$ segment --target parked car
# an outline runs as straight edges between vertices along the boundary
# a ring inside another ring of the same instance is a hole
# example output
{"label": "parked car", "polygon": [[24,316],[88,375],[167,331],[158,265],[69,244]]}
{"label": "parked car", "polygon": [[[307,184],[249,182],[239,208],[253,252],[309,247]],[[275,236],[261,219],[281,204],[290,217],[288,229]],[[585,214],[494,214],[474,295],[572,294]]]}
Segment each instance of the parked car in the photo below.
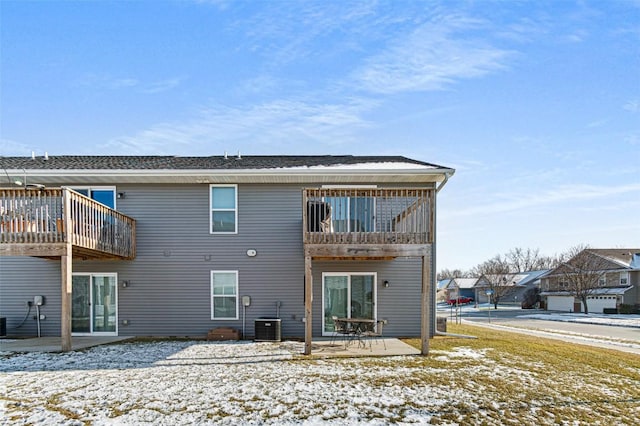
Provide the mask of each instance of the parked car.
{"label": "parked car", "polygon": [[449,299],[447,302],[448,305],[453,305],[458,304],[458,305],[471,303],[475,300],[473,299],[474,298],[461,296],[457,298]]}

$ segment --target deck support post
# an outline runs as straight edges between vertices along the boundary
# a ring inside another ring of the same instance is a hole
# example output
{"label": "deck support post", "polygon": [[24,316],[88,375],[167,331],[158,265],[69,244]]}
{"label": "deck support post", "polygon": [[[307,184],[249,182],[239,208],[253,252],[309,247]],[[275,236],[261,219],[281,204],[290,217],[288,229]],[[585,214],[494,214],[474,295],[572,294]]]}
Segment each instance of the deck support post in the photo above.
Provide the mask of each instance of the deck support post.
{"label": "deck support post", "polygon": [[312,311],[313,293],[312,270],[312,259],[310,255],[305,255],[305,273],[304,288],[305,310],[305,338],[304,355],[311,355],[312,343]]}
{"label": "deck support post", "polygon": [[430,285],[431,280],[430,265],[427,256],[422,255],[422,280],[421,303],[421,355],[428,355],[429,349],[430,327],[431,308],[430,301],[431,290]]}
{"label": "deck support post", "polygon": [[65,244],[66,250],[66,254],[61,257],[61,342],[61,349],[64,353],[72,350],[71,323],[72,284],[72,249],[70,243]]}
{"label": "deck support post", "polygon": [[72,300],[73,247],[70,238],[71,218],[71,203],[69,195],[69,189],[63,188],[63,195],[64,235],[64,253],[61,257],[61,351],[67,352],[72,350],[72,339],[71,335],[72,329],[72,312],[71,308]]}

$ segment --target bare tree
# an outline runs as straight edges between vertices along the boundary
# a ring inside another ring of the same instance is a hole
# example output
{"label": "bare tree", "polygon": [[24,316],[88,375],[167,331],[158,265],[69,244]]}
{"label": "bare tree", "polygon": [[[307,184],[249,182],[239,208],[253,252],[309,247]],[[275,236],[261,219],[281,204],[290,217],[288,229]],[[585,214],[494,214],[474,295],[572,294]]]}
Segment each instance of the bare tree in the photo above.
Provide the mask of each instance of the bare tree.
{"label": "bare tree", "polygon": [[561,276],[565,284],[571,293],[582,302],[585,314],[588,314],[588,306],[587,302],[588,298],[600,285],[601,280],[605,275],[610,264],[606,259],[595,253],[589,250],[589,247],[585,245],[578,245],[568,250],[564,255],[567,260],[558,267],[556,272]]}
{"label": "bare tree", "polygon": [[437,279],[438,281],[446,279],[465,277],[465,273],[459,269],[450,270],[448,269],[442,269],[437,275]]}
{"label": "bare tree", "polygon": [[533,249],[513,248],[505,255],[505,259],[512,267],[513,271],[517,272],[530,271],[539,269],[541,257],[539,253],[539,249]]}
{"label": "bare tree", "polygon": [[511,265],[513,272],[522,272],[547,269],[552,269],[558,266],[562,262],[559,256],[544,256],[539,254],[539,249],[512,248],[505,256],[505,260]]}
{"label": "bare tree", "polygon": [[494,309],[497,309],[497,305],[504,296],[512,287],[512,281],[516,273],[512,272],[511,266],[507,260],[498,255],[493,258],[475,267],[474,270],[479,276],[484,277],[487,282],[492,293],[489,298],[489,302],[494,304]]}
{"label": "bare tree", "polygon": [[557,268],[561,264],[565,261],[563,253],[562,255],[546,256],[541,256],[537,270],[549,270]]}

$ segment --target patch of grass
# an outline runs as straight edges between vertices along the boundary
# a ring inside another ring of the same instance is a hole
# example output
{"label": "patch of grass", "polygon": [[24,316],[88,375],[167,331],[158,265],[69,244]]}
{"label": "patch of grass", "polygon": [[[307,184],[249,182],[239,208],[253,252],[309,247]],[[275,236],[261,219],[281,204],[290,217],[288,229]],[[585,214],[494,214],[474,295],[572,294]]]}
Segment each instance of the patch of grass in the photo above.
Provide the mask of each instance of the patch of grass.
{"label": "patch of grass", "polygon": [[[68,419],[79,420],[80,416],[76,413],[61,406],[62,402],[61,398],[62,394],[58,393],[52,395],[47,398],[44,405],[47,410],[54,411],[59,413]],[[81,422],[86,425],[89,424],[86,420]]]}
{"label": "patch of grass", "polygon": [[[449,332],[474,336],[478,339],[467,339],[445,336],[438,336],[430,341],[430,356],[417,358],[415,365],[422,364],[425,369],[438,368],[442,372],[437,376],[424,375],[423,379],[431,383],[481,393],[494,403],[480,408],[479,412],[487,416],[484,420],[475,413],[455,410],[463,416],[455,421],[449,411],[438,414],[434,418],[439,421],[454,421],[476,424],[482,420],[492,424],[498,417],[501,425],[517,420],[523,415],[546,418],[542,423],[554,422],[559,419],[589,424],[599,421],[618,424],[635,424],[640,404],[640,357],[634,354],[538,337],[467,325],[453,325]],[[452,357],[461,349],[485,356],[479,357]],[[407,343],[420,349],[419,339],[406,339]],[[448,370],[442,371],[448,363]]]}

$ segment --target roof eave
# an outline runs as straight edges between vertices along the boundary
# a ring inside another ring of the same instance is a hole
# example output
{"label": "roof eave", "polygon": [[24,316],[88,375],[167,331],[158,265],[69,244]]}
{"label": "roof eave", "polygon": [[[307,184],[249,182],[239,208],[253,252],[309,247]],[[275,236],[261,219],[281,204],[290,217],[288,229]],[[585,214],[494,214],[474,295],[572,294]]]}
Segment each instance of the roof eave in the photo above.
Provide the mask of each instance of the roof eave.
{"label": "roof eave", "polygon": [[104,182],[119,183],[223,183],[227,182],[246,183],[293,183],[332,182],[357,183],[374,181],[384,183],[432,183],[445,181],[447,175],[451,176],[456,170],[447,168],[373,169],[317,167],[304,168],[242,169],[193,169],[179,170],[175,169],[153,170],[138,169],[134,170],[74,169],[49,170],[43,169],[15,170],[7,170],[8,175],[25,176],[28,181],[45,184],[74,183],[100,183]]}

